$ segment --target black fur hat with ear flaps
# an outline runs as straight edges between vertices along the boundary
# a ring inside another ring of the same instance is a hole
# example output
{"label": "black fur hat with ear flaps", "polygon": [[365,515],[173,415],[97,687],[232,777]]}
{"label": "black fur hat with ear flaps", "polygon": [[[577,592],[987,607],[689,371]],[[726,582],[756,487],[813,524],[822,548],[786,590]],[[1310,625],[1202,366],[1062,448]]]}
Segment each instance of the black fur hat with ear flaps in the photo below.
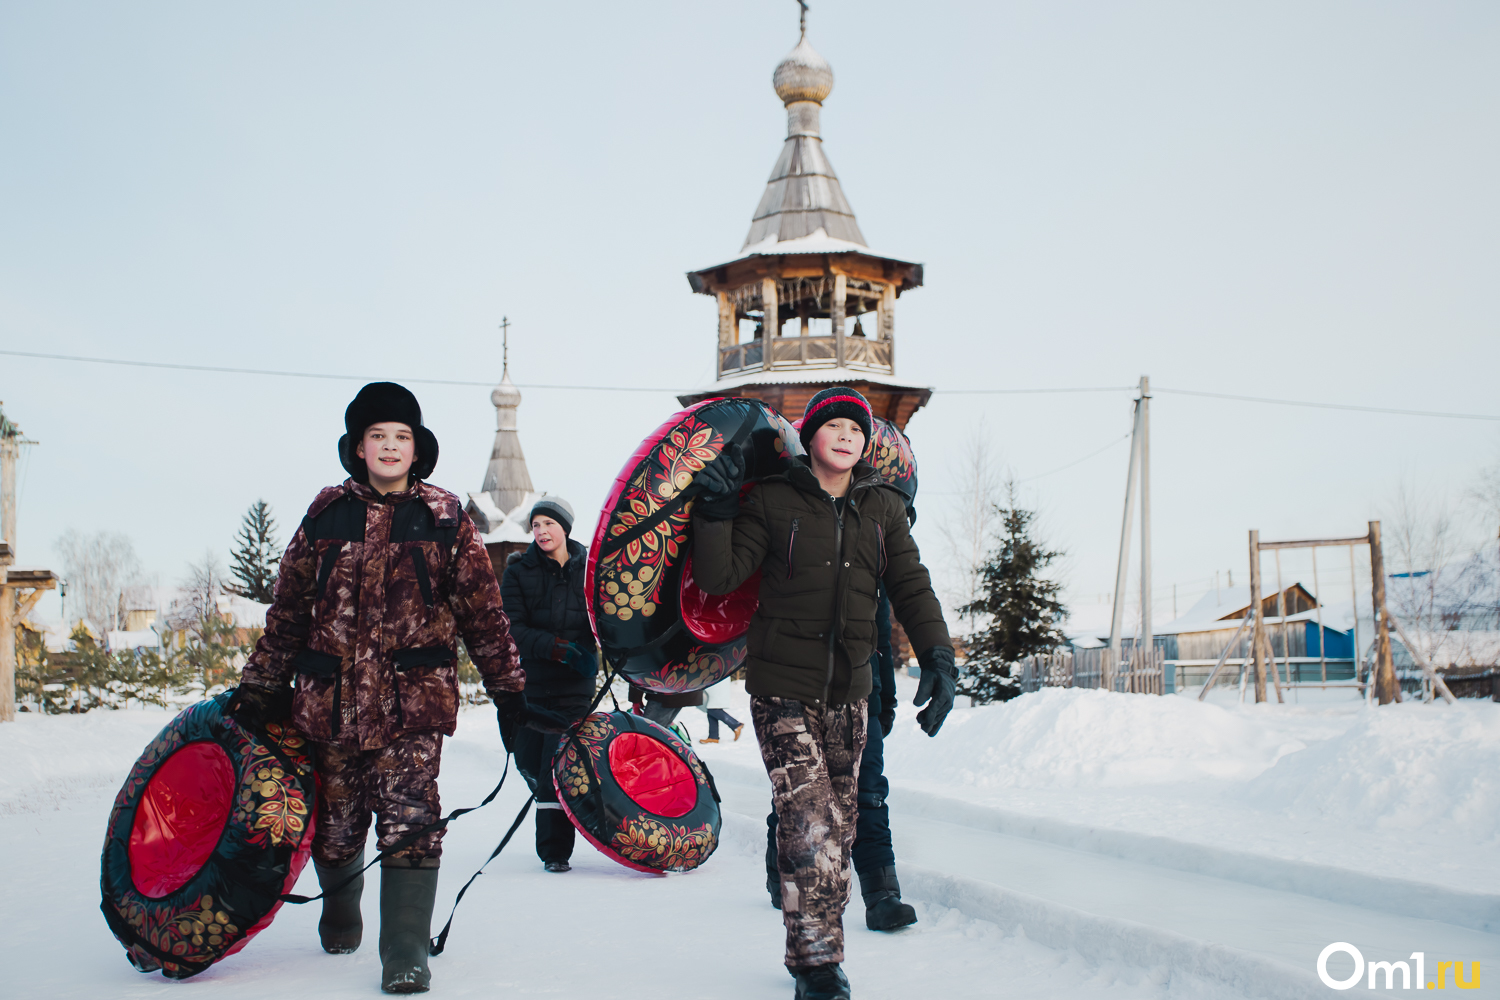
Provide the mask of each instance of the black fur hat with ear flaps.
{"label": "black fur hat with ear flaps", "polygon": [[375,423],[390,422],[404,423],[413,428],[415,455],[409,476],[414,480],[426,480],[434,470],[439,454],[438,442],[434,434],[423,425],[420,406],[414,394],[400,384],[389,382],[373,382],[363,387],[345,410],[346,433],[339,440],[338,449],[342,465],[355,481],[368,484],[368,470],[364,460],[357,457],[356,450],[366,429]]}

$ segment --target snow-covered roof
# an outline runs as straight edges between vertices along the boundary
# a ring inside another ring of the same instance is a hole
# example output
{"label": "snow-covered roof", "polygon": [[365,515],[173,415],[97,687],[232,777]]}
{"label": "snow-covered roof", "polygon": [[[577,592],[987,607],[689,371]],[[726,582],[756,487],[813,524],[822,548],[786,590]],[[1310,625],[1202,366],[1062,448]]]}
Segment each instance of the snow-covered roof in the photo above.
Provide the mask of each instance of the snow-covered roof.
{"label": "snow-covered roof", "polygon": [[160,647],[160,635],[153,629],[131,631],[123,630],[116,630],[108,632],[106,636],[106,647],[111,652],[118,652],[135,649],[155,649]]}
{"label": "snow-covered roof", "polygon": [[257,602],[249,598],[237,595],[221,594],[215,598],[216,609],[221,615],[232,616],[235,626],[239,628],[265,628],[267,615],[270,605]]}
{"label": "snow-covered roof", "polygon": [[521,502],[508,512],[503,512],[497,507],[489,493],[469,493],[469,503],[465,509],[474,521],[485,544],[514,543],[529,544],[532,540],[529,519],[530,511],[539,500],[548,494],[544,492],[527,492],[522,498]]}
{"label": "snow-covered roof", "polygon": [[902,388],[911,388],[910,383],[890,376],[843,367],[823,368],[778,368],[768,371],[757,371],[730,377],[686,395],[694,395],[706,391],[719,392],[743,386],[766,384],[775,385],[830,382],[847,384],[860,381]]}

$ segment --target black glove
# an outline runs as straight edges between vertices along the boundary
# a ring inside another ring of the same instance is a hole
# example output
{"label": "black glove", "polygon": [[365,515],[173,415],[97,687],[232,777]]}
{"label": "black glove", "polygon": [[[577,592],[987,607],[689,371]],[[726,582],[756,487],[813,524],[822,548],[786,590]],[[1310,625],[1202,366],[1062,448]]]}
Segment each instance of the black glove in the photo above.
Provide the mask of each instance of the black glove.
{"label": "black glove", "polygon": [[598,673],[598,660],[594,651],[571,642],[566,644],[562,661],[567,667],[586,679],[593,679]]}
{"label": "black glove", "polygon": [[914,704],[920,706],[930,701],[928,707],[918,713],[917,720],[924,732],[931,737],[936,735],[954,704],[957,674],[957,669],[953,650],[950,646],[938,645],[925,650],[918,657],[921,673]]}
{"label": "black glove", "polygon": [[572,725],[574,720],[560,713],[533,704],[527,703],[524,708],[523,724],[526,728],[545,733],[560,734],[565,733]]}
{"label": "black glove", "polygon": [[250,729],[263,730],[270,723],[280,723],[289,719],[292,710],[293,692],[290,686],[272,688],[242,683],[231,696],[226,711],[236,722]]}
{"label": "black glove", "polygon": [[693,484],[701,489],[693,510],[707,521],[721,521],[734,519],[739,510],[739,491],[744,477],[745,467],[736,447],[728,447],[713,461],[694,477]]}
{"label": "black glove", "polygon": [[889,737],[893,729],[895,718],[895,708],[890,708],[883,711],[878,715],[877,720],[882,733],[882,737]]}
{"label": "black glove", "polygon": [[490,695],[496,706],[498,726],[506,752],[514,753],[517,745],[516,741],[523,723],[526,709],[526,700],[523,692],[491,691]]}

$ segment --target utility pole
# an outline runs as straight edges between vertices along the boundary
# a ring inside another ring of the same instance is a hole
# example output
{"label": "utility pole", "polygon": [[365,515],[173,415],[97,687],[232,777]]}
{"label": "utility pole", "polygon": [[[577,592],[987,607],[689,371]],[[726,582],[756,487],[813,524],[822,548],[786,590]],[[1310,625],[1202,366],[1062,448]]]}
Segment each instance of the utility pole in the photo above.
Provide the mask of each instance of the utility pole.
{"label": "utility pole", "polygon": [[1395,676],[1390,638],[1390,625],[1389,614],[1386,608],[1386,591],[1381,540],[1381,525],[1379,521],[1370,521],[1368,534],[1372,575],[1372,599],[1376,630],[1376,650],[1373,681],[1378,702],[1382,705],[1401,700],[1398,682]]}
{"label": "utility pole", "polygon": [[[1137,638],[1137,658],[1144,654],[1144,663],[1136,663],[1137,668],[1144,665],[1148,670],[1154,668],[1155,661],[1152,613],[1153,595],[1151,579],[1152,565],[1150,479],[1149,376],[1143,375],[1140,380],[1140,423],[1142,434],[1140,460],[1141,530],[1142,561],[1141,566],[1141,621],[1140,634]],[[1163,677],[1163,692],[1167,691],[1166,679]]]}
{"label": "utility pole", "polygon": [[1131,532],[1139,472],[1142,509],[1142,609],[1141,628],[1137,638],[1136,649],[1150,652],[1152,647],[1150,605],[1151,596],[1150,579],[1151,554],[1150,549],[1149,444],[1149,376],[1142,376],[1140,382],[1140,397],[1136,400],[1129,468],[1113,601],[1109,648],[1110,652],[1106,666],[1107,677],[1101,678],[1101,686],[1113,689],[1113,672],[1120,664]]}
{"label": "utility pole", "polygon": [[0,412],[0,722],[14,721],[16,710],[15,688],[16,660],[15,632],[43,592],[56,586],[55,576],[48,570],[17,570],[13,568],[17,544],[15,471],[20,445],[37,443],[22,438],[20,429]]}

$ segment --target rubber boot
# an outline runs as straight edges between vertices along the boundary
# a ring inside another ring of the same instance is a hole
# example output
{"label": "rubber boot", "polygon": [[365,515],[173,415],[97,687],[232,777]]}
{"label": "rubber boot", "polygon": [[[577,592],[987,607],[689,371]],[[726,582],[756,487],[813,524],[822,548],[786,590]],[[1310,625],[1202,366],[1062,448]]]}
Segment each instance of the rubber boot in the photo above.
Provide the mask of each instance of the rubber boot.
{"label": "rubber boot", "polygon": [[364,853],[362,849],[352,860],[339,867],[326,867],[314,861],[315,869],[320,888],[325,893],[318,929],[323,950],[331,954],[348,954],[357,950],[362,940],[361,898],[365,880],[362,873],[346,886],[330,894],[329,891],[363,868],[365,863]]}
{"label": "rubber boot", "polygon": [[382,991],[389,993],[414,993],[428,991],[431,978],[428,962],[431,922],[439,871],[435,868],[382,867],[380,904],[381,916],[379,950],[382,963]]}
{"label": "rubber boot", "polygon": [[789,967],[795,982],[795,1000],[850,1000],[851,994],[849,981],[837,962],[807,967]]}
{"label": "rubber boot", "polygon": [[866,922],[869,929],[879,931],[888,931],[911,925],[918,920],[913,907],[901,901],[899,884],[894,866],[886,866],[858,873],[862,894],[866,907]]}

